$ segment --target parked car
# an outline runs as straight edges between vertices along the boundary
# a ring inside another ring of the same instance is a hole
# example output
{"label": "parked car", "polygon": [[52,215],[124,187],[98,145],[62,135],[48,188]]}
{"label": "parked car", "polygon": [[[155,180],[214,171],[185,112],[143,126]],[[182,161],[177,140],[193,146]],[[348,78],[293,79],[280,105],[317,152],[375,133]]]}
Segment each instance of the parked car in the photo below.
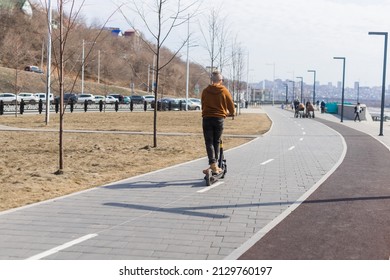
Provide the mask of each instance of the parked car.
{"label": "parked car", "polygon": [[95,100],[95,104],[96,102],[97,104],[101,102],[99,101],[102,101],[106,103],[105,98],[106,100],[106,97],[102,95],[94,95]]}
{"label": "parked car", "polygon": [[[35,95],[38,99],[38,103],[40,99],[41,100],[42,100],[43,103],[46,103],[46,93],[36,93]],[[54,102],[54,96],[51,92],[49,95],[49,102],[52,103]]]}
{"label": "parked car", "polygon": [[[78,97],[76,94],[72,93],[64,93],[63,99],[65,104],[70,102],[73,101],[73,103],[77,103]],[[60,96],[58,96],[54,99],[57,100],[59,103],[60,99]]]}
{"label": "parked car", "polygon": [[149,103],[150,103],[155,100],[155,96],[153,95],[144,95],[143,98],[144,96],[144,100],[148,102]]}
{"label": "parked car", "polygon": [[23,69],[26,71],[37,73],[41,74],[45,73],[37,66],[27,66]]}
{"label": "parked car", "polygon": [[107,96],[112,96],[117,99],[118,99],[119,103],[124,103],[124,96],[119,94],[112,93]]}
{"label": "parked car", "polygon": [[[199,103],[194,102],[189,99],[188,100],[188,110],[201,110],[201,104]],[[186,99],[179,99],[179,103],[181,100],[182,104],[182,109],[185,110],[186,104]]]}
{"label": "parked car", "polygon": [[2,102],[7,104],[14,103],[15,103],[16,99],[18,103],[22,100],[21,99],[19,95],[17,97],[15,94],[11,93],[0,93],[0,101],[4,101]]}
{"label": "parked car", "polygon": [[79,94],[77,100],[78,103],[85,103],[86,100],[88,104],[92,104],[95,103],[95,98],[93,94],[85,93],[83,94]]}
{"label": "parked car", "polygon": [[143,96],[139,95],[133,95],[131,96],[130,97],[130,98],[134,105],[135,104],[143,104],[145,100]]}
{"label": "parked car", "polygon": [[131,98],[128,96],[124,96],[123,104],[124,103],[125,104],[129,104],[131,102]]}
{"label": "parked car", "polygon": [[19,93],[18,95],[22,101],[23,100],[25,103],[34,104],[35,104],[39,102],[39,101],[38,97],[34,94],[33,93],[29,93],[21,92],[23,93]]}
{"label": "parked car", "polygon": [[119,102],[119,100],[113,96],[106,96],[106,102],[107,104],[111,104],[114,103]]}
{"label": "parked car", "polygon": [[201,104],[201,99],[195,98],[189,98],[189,100],[195,103],[197,103]]}
{"label": "parked car", "polygon": [[[179,110],[179,100],[174,98],[163,98],[157,101],[157,109],[160,110],[169,110],[169,108],[172,110]],[[153,100],[151,103],[151,108],[154,108],[155,104],[155,103]]]}
{"label": "parked car", "polygon": [[111,96],[96,95],[94,96],[95,98],[95,103],[99,103],[100,101],[101,100],[107,104],[112,104],[116,102],[116,101],[120,102],[115,97]]}

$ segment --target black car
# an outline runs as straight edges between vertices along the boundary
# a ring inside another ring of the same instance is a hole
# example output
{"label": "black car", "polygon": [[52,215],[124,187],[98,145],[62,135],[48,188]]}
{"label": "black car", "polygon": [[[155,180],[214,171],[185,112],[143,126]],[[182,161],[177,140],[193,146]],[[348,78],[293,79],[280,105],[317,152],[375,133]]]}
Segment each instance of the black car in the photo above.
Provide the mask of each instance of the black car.
{"label": "black car", "polygon": [[[77,103],[78,99],[77,95],[73,93],[64,93],[64,98],[63,96],[64,103],[70,103],[72,100],[74,104]],[[58,96],[54,99],[59,103],[60,101],[60,97]]]}
{"label": "black car", "polygon": [[131,96],[130,97],[130,98],[134,105],[135,104],[143,104],[145,100],[143,96],[139,95],[133,95]]}
{"label": "black car", "polygon": [[[172,98],[163,98],[157,101],[157,109],[160,110],[166,111],[167,110],[179,110],[180,108],[180,104],[178,99]],[[155,104],[155,103],[153,100],[151,103],[151,108],[154,108]]]}

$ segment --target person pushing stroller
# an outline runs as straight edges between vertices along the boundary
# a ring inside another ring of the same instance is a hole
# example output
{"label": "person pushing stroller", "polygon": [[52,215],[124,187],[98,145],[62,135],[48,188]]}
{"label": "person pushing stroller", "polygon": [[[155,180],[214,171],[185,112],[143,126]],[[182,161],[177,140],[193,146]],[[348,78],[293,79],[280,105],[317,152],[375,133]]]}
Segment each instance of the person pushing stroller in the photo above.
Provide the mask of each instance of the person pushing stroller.
{"label": "person pushing stroller", "polygon": [[306,117],[309,118],[313,118],[315,117],[314,108],[313,104],[309,101],[306,104]]}
{"label": "person pushing stroller", "polygon": [[301,103],[298,99],[294,101],[294,105],[295,109],[294,117],[296,118],[300,117],[301,119],[304,115],[305,107],[303,103]]}

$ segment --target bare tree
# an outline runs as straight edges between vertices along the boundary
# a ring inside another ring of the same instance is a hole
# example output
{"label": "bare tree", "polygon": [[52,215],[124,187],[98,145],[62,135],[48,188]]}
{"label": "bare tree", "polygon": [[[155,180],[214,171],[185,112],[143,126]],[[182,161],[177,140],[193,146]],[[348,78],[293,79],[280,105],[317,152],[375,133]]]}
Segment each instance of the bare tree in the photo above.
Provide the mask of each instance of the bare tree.
{"label": "bare tree", "polygon": [[[59,109],[60,118],[59,135],[59,168],[55,174],[63,174],[64,170],[64,116],[67,104],[64,104],[64,91],[65,83],[64,85],[65,73],[65,62],[75,54],[70,52],[70,56],[66,57],[66,45],[69,43],[72,33],[80,23],[79,15],[84,4],[85,0],[80,4],[79,8],[75,9],[75,0],[58,0],[58,18],[59,24],[58,37],[52,38],[54,49],[53,55],[55,61],[58,78],[58,83],[60,96]],[[87,52],[84,58],[86,58],[90,55],[98,37],[100,36],[103,31],[104,25],[92,40],[92,45]],[[72,93],[80,74],[79,70],[71,86],[70,92]],[[66,4],[70,4],[70,8],[68,16],[65,16],[64,7]],[[46,2],[46,9],[48,6]],[[110,19],[108,18],[106,22]],[[49,25],[53,23],[48,23]]]}
{"label": "bare tree", "polygon": [[230,61],[230,57],[226,55],[228,47],[227,43],[231,33],[229,30],[230,29],[228,25],[227,24],[225,19],[224,18],[221,22],[220,31],[218,35],[217,33],[218,39],[217,45],[218,47],[218,63],[220,71],[223,73],[224,68],[229,62]]}
{"label": "bare tree", "polygon": [[210,15],[208,19],[208,25],[207,36],[201,27],[201,30],[206,44],[206,48],[208,52],[210,60],[210,67],[211,71],[209,72],[212,72],[215,66],[215,62],[218,56],[217,47],[216,48],[217,40],[217,35],[219,32],[218,15],[214,7],[210,11]]}
{"label": "bare tree", "polygon": [[14,84],[13,83],[14,93],[16,95],[15,106],[15,116],[17,116],[18,110],[18,106],[17,97],[20,92],[21,86],[19,85],[19,81],[20,63],[24,61],[28,55],[28,47],[17,34],[9,33],[4,37],[3,45],[7,51],[3,53],[3,59],[9,59],[10,63],[8,64],[15,69]]}
{"label": "bare tree", "polygon": [[[154,81],[154,90],[155,100],[153,126],[153,147],[157,147],[157,104],[159,88],[159,79],[162,68],[163,70],[176,57],[178,53],[184,46],[188,42],[189,38],[187,37],[173,54],[169,57],[163,59],[162,54],[163,47],[169,37],[175,28],[185,23],[193,17],[196,11],[195,6],[198,1],[194,1],[183,5],[182,0],[176,0],[172,1],[168,0],[157,0],[141,1],[131,0],[132,8],[140,18],[143,23],[154,40],[152,44],[142,37],[141,38],[155,57],[155,66],[153,70],[155,74]],[[134,23],[122,12],[122,14],[133,29],[137,29]],[[149,15],[150,12],[155,15],[152,21]],[[191,9],[193,9],[192,14]]]}
{"label": "bare tree", "polygon": [[209,55],[211,73],[214,69],[218,69],[222,72],[226,65],[230,60],[229,56],[226,55],[228,46],[227,41],[229,37],[229,27],[226,22],[226,18],[222,18],[220,14],[221,9],[212,8],[208,17],[205,26],[209,29],[205,30],[202,27],[200,28],[205,42],[205,47]]}
{"label": "bare tree", "polygon": [[[243,83],[242,81],[244,70],[245,65],[244,60],[244,53],[240,43],[237,41],[237,37],[236,37],[233,42],[231,50],[231,78],[233,97],[234,100],[239,103],[241,90],[243,89]],[[239,110],[237,110],[237,113],[239,113]]]}

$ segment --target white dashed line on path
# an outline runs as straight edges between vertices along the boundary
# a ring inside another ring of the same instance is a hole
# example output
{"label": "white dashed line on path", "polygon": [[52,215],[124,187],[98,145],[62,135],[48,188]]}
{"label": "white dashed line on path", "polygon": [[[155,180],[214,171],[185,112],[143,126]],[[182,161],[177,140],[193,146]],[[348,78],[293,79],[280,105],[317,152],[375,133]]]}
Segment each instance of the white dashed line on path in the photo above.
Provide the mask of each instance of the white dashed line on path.
{"label": "white dashed line on path", "polygon": [[212,185],[202,189],[196,192],[200,193],[203,193],[208,191],[224,183],[222,182],[218,182]]}
{"label": "white dashed line on path", "polygon": [[26,259],[29,260],[39,260],[46,257],[54,254],[58,252],[78,244],[93,238],[99,235],[97,234],[89,234],[84,236],[56,247],[41,253],[28,258]]}
{"label": "white dashed line on path", "polygon": [[261,164],[261,165],[265,165],[273,161],[274,161],[274,159],[270,159],[262,163]]}

